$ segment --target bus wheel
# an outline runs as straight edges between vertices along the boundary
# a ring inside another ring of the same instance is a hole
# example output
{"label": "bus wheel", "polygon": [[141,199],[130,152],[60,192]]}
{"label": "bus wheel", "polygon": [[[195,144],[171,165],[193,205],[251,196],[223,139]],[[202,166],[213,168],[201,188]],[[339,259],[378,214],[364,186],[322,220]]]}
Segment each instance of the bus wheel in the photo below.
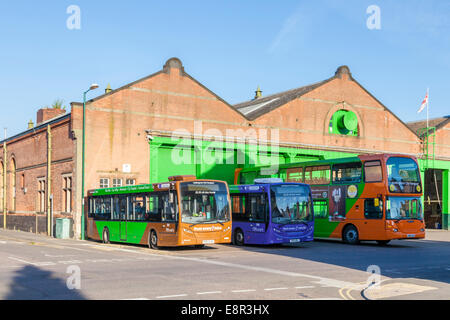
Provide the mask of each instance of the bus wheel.
{"label": "bus wheel", "polygon": [[390,241],[391,240],[378,240],[377,242],[380,246],[384,246],[388,244]]}
{"label": "bus wheel", "polygon": [[157,233],[155,231],[151,231],[150,235],[149,236],[149,248],[156,250],[158,249],[158,242]]}
{"label": "bus wheel", "polygon": [[109,232],[108,228],[105,227],[103,231],[103,238],[102,240],[104,244],[109,244],[110,242],[109,236]]}
{"label": "bus wheel", "polygon": [[234,241],[235,239],[234,243],[239,246],[245,245],[244,244],[244,234],[242,230],[241,229],[237,229],[235,232]]}
{"label": "bus wheel", "polygon": [[358,231],[356,227],[352,225],[345,227],[343,234],[343,240],[345,243],[352,244],[358,244],[359,242],[359,238]]}

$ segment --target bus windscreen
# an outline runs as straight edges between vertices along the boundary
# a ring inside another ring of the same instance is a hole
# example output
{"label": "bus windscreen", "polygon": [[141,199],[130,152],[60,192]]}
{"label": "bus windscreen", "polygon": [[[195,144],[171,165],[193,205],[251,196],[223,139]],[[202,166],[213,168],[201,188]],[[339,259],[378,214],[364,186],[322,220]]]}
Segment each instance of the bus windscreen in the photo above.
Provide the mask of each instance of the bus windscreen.
{"label": "bus windscreen", "polygon": [[272,185],[271,190],[272,222],[278,224],[293,224],[312,221],[314,216],[311,213],[311,200],[309,190],[306,186],[296,185]]}
{"label": "bus windscreen", "polygon": [[388,180],[389,187],[391,192],[402,193],[420,193],[421,188],[417,188],[420,186],[420,176],[418,166],[416,162],[410,158],[396,157],[392,157],[387,160]]}
{"label": "bus windscreen", "polygon": [[182,221],[184,223],[196,224],[215,223],[222,223],[230,221],[230,212],[227,188],[224,183],[207,181],[196,181],[192,182],[185,182],[180,184],[181,207]]}

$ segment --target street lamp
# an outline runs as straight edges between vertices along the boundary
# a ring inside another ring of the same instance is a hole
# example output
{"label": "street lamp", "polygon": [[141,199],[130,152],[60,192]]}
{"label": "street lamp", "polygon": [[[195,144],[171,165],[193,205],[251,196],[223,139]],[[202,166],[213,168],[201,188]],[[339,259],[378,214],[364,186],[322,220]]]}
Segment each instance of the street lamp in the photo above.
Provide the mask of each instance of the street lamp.
{"label": "street lamp", "polygon": [[93,83],[88,90],[83,93],[83,116],[82,139],[82,189],[81,196],[82,200],[81,205],[82,203],[81,228],[81,239],[85,241],[85,217],[84,210],[85,212],[84,203],[84,195],[85,173],[85,128],[86,106],[86,96],[88,92],[97,89],[100,85]]}

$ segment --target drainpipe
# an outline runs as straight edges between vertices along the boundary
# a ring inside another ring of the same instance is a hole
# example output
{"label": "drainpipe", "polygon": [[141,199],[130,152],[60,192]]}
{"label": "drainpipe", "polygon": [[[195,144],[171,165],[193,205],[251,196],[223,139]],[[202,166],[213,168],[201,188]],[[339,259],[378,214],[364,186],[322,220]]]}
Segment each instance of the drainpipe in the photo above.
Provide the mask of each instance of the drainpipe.
{"label": "drainpipe", "polygon": [[[7,197],[7,185],[6,187],[7,179],[7,155],[6,142],[4,142],[3,147],[4,154],[3,157],[4,158],[3,165],[3,214],[3,227],[6,231],[6,225],[7,207],[6,208],[7,203],[6,199]],[[6,128],[5,130],[5,140],[6,138]]]}
{"label": "drainpipe", "polygon": [[51,213],[51,164],[52,158],[51,160],[52,148],[52,135],[50,125],[48,125],[47,128],[47,139],[48,143],[47,150],[47,221],[48,227],[47,225],[48,236],[52,236]]}

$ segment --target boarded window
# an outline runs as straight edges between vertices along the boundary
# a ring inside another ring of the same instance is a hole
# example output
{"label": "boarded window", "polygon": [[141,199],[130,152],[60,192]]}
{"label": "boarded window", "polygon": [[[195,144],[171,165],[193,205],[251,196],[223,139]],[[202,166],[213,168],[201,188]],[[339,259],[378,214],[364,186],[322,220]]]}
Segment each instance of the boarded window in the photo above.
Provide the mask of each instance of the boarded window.
{"label": "boarded window", "polygon": [[367,161],[369,162],[365,162],[364,167],[365,178],[365,182],[381,182],[382,180],[382,171],[381,162],[379,161]]}

